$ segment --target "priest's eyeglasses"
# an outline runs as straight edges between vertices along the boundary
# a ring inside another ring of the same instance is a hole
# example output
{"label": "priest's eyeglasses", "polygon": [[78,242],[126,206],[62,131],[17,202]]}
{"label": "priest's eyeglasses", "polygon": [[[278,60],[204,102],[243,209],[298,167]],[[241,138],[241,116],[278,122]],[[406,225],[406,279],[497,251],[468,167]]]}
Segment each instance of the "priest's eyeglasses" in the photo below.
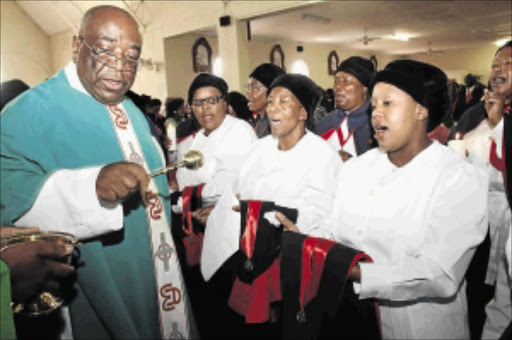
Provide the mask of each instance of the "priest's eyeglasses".
{"label": "priest's eyeglasses", "polygon": [[95,59],[102,64],[108,67],[112,68],[116,68],[119,59],[122,61],[122,71],[129,72],[135,72],[138,68],[140,64],[140,59],[138,58],[128,56],[124,58],[119,58],[111,51],[106,49],[98,48],[94,48],[86,41],[84,37],[80,36],[78,38],[83,41],[92,53]]}
{"label": "priest's eyeglasses", "polygon": [[213,105],[217,104],[220,100],[224,98],[224,96],[222,95],[220,96],[213,96],[202,99],[194,99],[191,101],[191,105],[194,107],[199,108],[197,107],[202,107],[204,103],[207,103],[209,105]]}

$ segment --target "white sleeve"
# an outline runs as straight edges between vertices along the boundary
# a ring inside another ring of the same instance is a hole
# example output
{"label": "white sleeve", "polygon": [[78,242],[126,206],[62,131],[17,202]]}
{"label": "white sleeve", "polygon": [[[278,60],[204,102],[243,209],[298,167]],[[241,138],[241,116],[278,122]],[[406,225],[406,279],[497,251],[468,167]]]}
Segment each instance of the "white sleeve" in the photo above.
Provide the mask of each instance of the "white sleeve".
{"label": "white sleeve", "polygon": [[487,231],[487,198],[486,194],[487,182],[485,177],[477,173],[476,168],[472,167],[473,171],[467,167],[456,173],[445,172],[443,182],[438,182],[429,210],[427,231],[422,248],[417,252],[409,254],[393,263],[360,263],[361,273],[361,285],[360,298],[367,298],[371,297],[396,301],[405,301],[423,298],[446,298],[455,295],[459,289],[476,248],[483,240]]}
{"label": "white sleeve", "polygon": [[[215,157],[217,158],[216,167],[213,173],[212,179],[206,183],[202,191],[202,199],[204,205],[209,205],[216,202],[220,197],[225,188],[228,186],[234,187],[236,183],[240,169],[252,149],[252,145],[257,139],[252,129],[248,125],[247,129],[244,128],[230,136],[229,140],[226,140],[222,147],[217,151]],[[229,145],[229,152],[225,151]]]}
{"label": "white sleeve", "polygon": [[491,138],[495,141],[496,145],[496,152],[497,156],[501,159],[502,157],[501,152],[502,154],[502,143],[503,139],[504,123],[504,119],[502,118],[498,124],[492,129],[491,134]]}
{"label": "white sleeve", "polygon": [[508,265],[509,276],[509,280],[511,288],[512,288],[512,219],[509,227],[508,238],[506,244],[505,250],[505,254]]}
{"label": "white sleeve", "polygon": [[327,238],[332,238],[332,226],[326,225],[326,218],[331,214],[331,207],[334,200],[336,186],[333,180],[336,176],[339,169],[342,165],[341,159],[338,155],[333,153],[333,157],[327,160],[323,163],[317,164],[308,175],[309,179],[307,185],[300,193],[302,205],[299,209],[299,214],[297,224],[302,233],[313,236]]}
{"label": "white sleeve", "polygon": [[123,228],[123,210],[121,204],[114,203],[100,202],[96,194],[96,179],[102,167],[56,171],[47,179],[31,209],[16,221],[15,226],[37,226],[44,231],[55,231],[71,233],[80,239],[86,239]]}

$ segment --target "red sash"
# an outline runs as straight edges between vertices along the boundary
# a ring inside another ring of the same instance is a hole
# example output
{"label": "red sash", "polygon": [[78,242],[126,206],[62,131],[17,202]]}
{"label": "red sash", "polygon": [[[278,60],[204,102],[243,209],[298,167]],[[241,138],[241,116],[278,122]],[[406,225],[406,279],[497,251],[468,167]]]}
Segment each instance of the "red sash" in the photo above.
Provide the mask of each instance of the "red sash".
{"label": "red sash", "polygon": [[[263,323],[270,319],[270,303],[281,300],[280,281],[280,262],[277,258],[272,264],[270,268],[256,278],[252,284],[247,284],[236,278],[227,304],[238,313],[245,316],[247,323]],[[241,247],[250,262],[252,258],[255,246],[257,229],[259,222],[260,212],[263,202],[259,201],[249,201],[246,217],[246,227],[241,242]]]}
{"label": "red sash", "polygon": [[[192,186],[184,188],[182,195],[183,204],[182,215],[182,229],[186,235],[183,239],[183,243],[185,248],[186,263],[190,268],[199,264],[201,255],[204,233],[199,232],[195,233],[193,229],[192,214],[191,207],[192,209],[192,200],[193,192],[196,187]],[[197,186],[197,199],[201,201],[201,194],[204,184]]]}
{"label": "red sash", "polygon": [[[343,148],[344,146],[348,141],[351,137],[354,132],[354,130],[349,130],[349,134],[345,139],[343,133],[341,126],[343,124],[343,120],[338,127],[337,129],[332,128],[321,134],[322,139],[327,140],[336,132],[341,147]],[[344,118],[347,119],[347,117]]]}

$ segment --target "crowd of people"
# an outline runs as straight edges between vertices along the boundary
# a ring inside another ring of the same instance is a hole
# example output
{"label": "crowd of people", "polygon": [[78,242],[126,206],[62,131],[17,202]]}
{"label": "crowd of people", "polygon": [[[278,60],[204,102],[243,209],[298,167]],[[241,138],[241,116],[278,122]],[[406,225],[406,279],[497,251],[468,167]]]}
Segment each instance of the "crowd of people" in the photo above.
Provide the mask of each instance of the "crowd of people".
{"label": "crowd of people", "polygon": [[[187,98],[169,97],[164,101],[131,91],[143,45],[137,22],[128,12],[113,6],[97,6],[86,12],[72,44],[72,61],[51,78],[30,89],[20,81],[2,84],[0,156],[2,239],[28,233],[54,231],[74,234],[82,243],[73,266],[62,260],[73,252],[73,247],[34,241],[0,249],[1,338],[124,339],[273,338],[494,339],[509,339],[512,335],[511,187],[512,165],[512,41],[498,48],[490,66],[488,86],[481,85],[479,77],[468,73],[461,88],[449,81],[444,71],[433,65],[409,59],[394,60],[378,72],[371,60],[356,55],[341,61],[333,77],[333,89],[324,90],[306,76],[288,73],[271,63],[262,63],[249,74],[244,94],[231,90],[221,77],[201,72],[190,83]],[[62,290],[65,304],[49,316],[29,317],[13,314],[10,303],[27,303],[50,286]],[[198,168],[179,167],[155,176],[152,171],[185,161],[189,151],[200,151],[205,162]]]}

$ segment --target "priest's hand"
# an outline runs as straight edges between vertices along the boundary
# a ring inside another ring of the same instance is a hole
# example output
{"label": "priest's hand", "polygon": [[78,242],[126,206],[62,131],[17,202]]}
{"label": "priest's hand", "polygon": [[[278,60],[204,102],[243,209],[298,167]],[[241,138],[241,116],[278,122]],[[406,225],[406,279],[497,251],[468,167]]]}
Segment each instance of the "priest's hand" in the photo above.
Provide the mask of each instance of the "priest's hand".
{"label": "priest's hand", "polygon": [[192,218],[200,223],[204,225],[206,225],[208,217],[215,206],[213,205],[197,209],[193,212],[192,213]]}
{"label": "priest's hand", "polygon": [[4,226],[0,226],[0,237],[3,238],[9,237],[26,234],[35,233],[39,232],[41,230],[37,227],[22,227]]}
{"label": "priest's hand", "polygon": [[503,96],[495,92],[484,89],[484,106],[488,116],[487,120],[490,127],[493,128],[500,122],[503,116],[504,100]]}
{"label": "priest's hand", "polygon": [[25,302],[37,296],[46,286],[51,281],[71,274],[75,269],[71,266],[64,263],[71,254],[73,250],[73,245],[60,245],[56,243],[48,242],[39,241],[35,242],[24,242],[16,244],[6,248],[0,252],[1,259],[6,263],[10,271],[12,301],[17,302]]}
{"label": "priest's hand", "polygon": [[351,158],[352,157],[354,157],[351,154],[343,150],[339,150],[338,152],[343,162],[345,162]]}
{"label": "priest's hand", "polygon": [[300,232],[296,225],[291,221],[283,214],[280,212],[276,212],[275,215],[276,219],[283,225],[284,229],[284,231],[287,231]]}
{"label": "priest's hand", "polygon": [[96,191],[98,198],[108,202],[117,202],[122,201],[139,190],[143,198],[149,184],[149,177],[144,168],[139,164],[122,161],[124,162],[113,163],[105,166],[101,169],[96,182]]}

